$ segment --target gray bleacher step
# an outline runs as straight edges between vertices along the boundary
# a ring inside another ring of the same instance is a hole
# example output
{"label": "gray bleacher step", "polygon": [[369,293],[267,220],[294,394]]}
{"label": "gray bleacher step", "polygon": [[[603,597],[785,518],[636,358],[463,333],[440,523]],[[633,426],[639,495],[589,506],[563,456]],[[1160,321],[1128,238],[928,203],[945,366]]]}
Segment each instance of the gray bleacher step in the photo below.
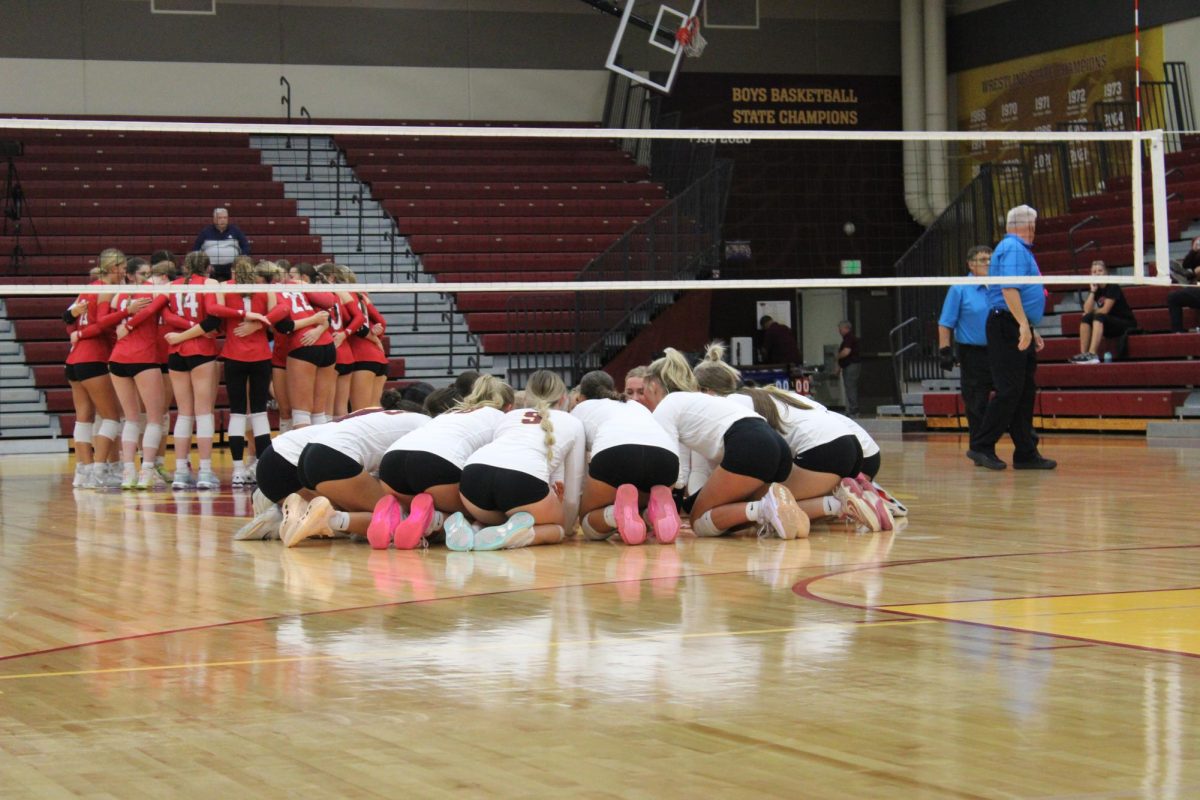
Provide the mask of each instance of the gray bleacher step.
{"label": "gray bleacher step", "polygon": [[925,413],[922,405],[909,405],[907,404],[902,407],[894,404],[877,406],[876,413],[881,416],[913,416],[924,417]]}
{"label": "gray bleacher step", "polygon": [[17,439],[11,440],[0,440],[0,456],[60,453],[68,453],[69,447],[67,439],[61,437],[56,439],[48,438]]}
{"label": "gray bleacher step", "polygon": [[8,363],[0,365],[0,380],[13,381],[23,381],[29,379],[32,373],[27,365],[19,363]]}
{"label": "gray bleacher step", "polygon": [[14,341],[0,341],[0,358],[16,358],[20,356],[21,350],[19,345]]}
{"label": "gray bleacher step", "polygon": [[33,388],[6,388],[4,395],[5,403],[27,403],[42,402],[41,392]]}
{"label": "gray bleacher step", "polygon": [[[46,414],[46,409],[45,404],[40,400],[36,402],[7,402],[0,403],[0,421],[7,422],[7,415],[11,413],[15,414],[20,413],[37,413]],[[7,389],[4,396],[7,398]]]}
{"label": "gray bleacher step", "polygon": [[3,430],[7,432],[18,429],[47,429],[52,427],[52,421],[44,411],[38,412],[21,412],[9,413],[6,402],[5,406],[0,406],[0,410],[3,414]]}

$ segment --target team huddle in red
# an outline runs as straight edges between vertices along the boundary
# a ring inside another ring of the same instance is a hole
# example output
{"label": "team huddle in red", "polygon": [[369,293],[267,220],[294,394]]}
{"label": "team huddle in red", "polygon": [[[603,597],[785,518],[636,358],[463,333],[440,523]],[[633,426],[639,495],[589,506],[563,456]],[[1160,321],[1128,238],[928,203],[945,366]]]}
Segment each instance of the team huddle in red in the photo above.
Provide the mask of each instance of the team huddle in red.
{"label": "team huddle in red", "polygon": [[[76,487],[138,489],[220,489],[220,482],[212,468],[215,408],[223,370],[229,408],[227,434],[234,463],[233,486],[253,485],[255,471],[246,451],[264,452],[272,439],[267,407],[273,393],[281,432],[327,421],[357,409],[378,405],[386,379],[388,359],[383,344],[385,322],[365,293],[352,291],[353,271],[334,263],[293,265],[240,258],[233,263],[231,284],[279,284],[279,291],[249,293],[181,291],[173,294],[153,294],[136,288],[145,285],[215,286],[204,252],[190,252],[179,266],[171,254],[160,250],[147,261],[111,248],[102,252],[92,276],[95,290],[81,294],[63,314],[72,340],[65,368],[75,407]],[[177,461],[173,475],[164,468],[162,443],[170,427]],[[288,285],[330,283],[329,291],[303,292],[286,289]],[[192,471],[190,452],[194,435],[199,459],[198,470]],[[172,402],[177,410],[173,429],[169,421]]]}

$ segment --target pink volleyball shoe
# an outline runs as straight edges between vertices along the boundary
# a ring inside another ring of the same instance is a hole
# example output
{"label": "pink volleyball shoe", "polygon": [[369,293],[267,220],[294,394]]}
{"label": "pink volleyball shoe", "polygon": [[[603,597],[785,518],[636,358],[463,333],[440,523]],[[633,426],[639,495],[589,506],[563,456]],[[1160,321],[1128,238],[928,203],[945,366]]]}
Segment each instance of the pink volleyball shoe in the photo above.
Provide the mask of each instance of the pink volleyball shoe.
{"label": "pink volleyball shoe", "polygon": [[641,545],[646,539],[646,526],[640,515],[637,488],[630,484],[623,484],[617,490],[614,505],[614,513],[618,532],[622,540],[628,545]]}
{"label": "pink volleyball shoe", "polygon": [[396,497],[389,494],[381,498],[374,507],[372,518],[367,531],[367,539],[372,549],[379,550],[387,549],[392,539],[393,531],[401,522],[403,518],[403,509]]}
{"label": "pink volleyball shoe", "polygon": [[662,544],[669,544],[674,542],[680,528],[681,522],[674,500],[668,487],[659,485],[651,488],[647,512],[647,517],[657,541]]}
{"label": "pink volleyball shoe", "polygon": [[427,493],[420,493],[414,497],[410,507],[408,516],[394,528],[394,543],[396,548],[402,550],[412,550],[419,546],[421,541],[427,536],[433,519],[435,510],[433,498]]}

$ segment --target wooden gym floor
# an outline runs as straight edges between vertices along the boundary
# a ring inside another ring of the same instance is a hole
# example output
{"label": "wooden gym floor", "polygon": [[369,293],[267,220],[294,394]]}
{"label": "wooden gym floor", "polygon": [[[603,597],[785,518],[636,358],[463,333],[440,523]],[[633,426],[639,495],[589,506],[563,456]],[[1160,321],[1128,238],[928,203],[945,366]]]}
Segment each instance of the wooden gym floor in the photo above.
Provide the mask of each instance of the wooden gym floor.
{"label": "wooden gym floor", "polygon": [[1056,473],[993,473],[970,466],[958,436],[885,442],[882,481],[913,509],[908,526],[894,535],[860,535],[820,524],[807,542],[683,539],[674,546],[581,543],[500,553],[372,552],[363,544],[319,541],[287,552],[277,543],[232,543],[247,496],[72,491],[65,457],[8,457],[0,466],[0,797],[41,797],[930,798],[1195,798],[1200,790],[1200,449],[1150,447],[1140,438],[1051,436],[1042,449],[1062,464]]}

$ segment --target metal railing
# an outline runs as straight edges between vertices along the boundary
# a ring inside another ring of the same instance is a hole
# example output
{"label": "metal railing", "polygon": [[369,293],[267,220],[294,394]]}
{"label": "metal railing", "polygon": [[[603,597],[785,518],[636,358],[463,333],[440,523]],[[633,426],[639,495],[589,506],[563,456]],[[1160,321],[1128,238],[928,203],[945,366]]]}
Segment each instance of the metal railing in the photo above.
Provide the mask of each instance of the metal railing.
{"label": "metal railing", "polygon": [[[1003,219],[997,219],[997,209],[1011,208],[1012,198],[1025,190],[1027,175],[1015,164],[996,165],[984,164],[977,175],[895,264],[898,277],[958,276],[964,273],[964,255],[974,245],[994,243],[1003,226]],[[903,398],[903,384],[907,381],[944,378],[937,356],[937,323],[946,292],[945,287],[902,287],[896,291],[897,319],[906,320],[890,333],[892,352],[904,356],[893,361],[898,372],[894,375],[899,403]]]}
{"label": "metal railing", "polygon": [[[507,351],[509,355],[509,382],[521,388],[532,371],[542,368],[556,370],[575,382],[587,371],[598,368],[623,348],[660,310],[675,300],[672,292],[602,291],[573,293],[515,294],[506,302]],[[732,172],[732,162],[720,161],[705,175],[595,258],[576,276],[579,281],[597,281],[692,279],[718,265],[721,230]]]}

